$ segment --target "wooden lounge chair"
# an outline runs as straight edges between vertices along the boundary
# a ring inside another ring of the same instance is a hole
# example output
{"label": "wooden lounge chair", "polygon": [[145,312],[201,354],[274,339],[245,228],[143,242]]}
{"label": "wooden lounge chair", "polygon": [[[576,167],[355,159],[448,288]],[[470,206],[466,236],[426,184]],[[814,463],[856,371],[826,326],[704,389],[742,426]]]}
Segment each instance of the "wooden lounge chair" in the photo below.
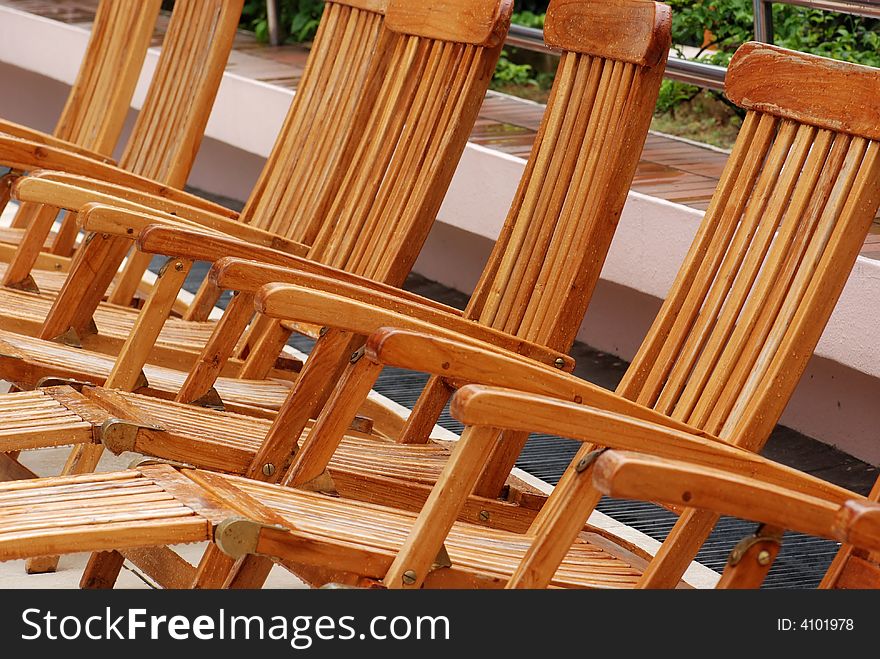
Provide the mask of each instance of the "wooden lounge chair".
{"label": "wooden lounge chair", "polygon": [[[227,259],[215,272],[222,288],[251,292],[263,282],[278,279],[329,287],[337,294],[351,293],[354,299],[375,299],[393,309],[511,348],[554,367],[571,367],[573,361],[561,352],[569,348],[598,276],[639,158],[658,91],[669,42],[669,9],[645,3],[625,3],[612,7],[582,0],[568,5],[580,11],[566,14],[566,3],[552,4],[546,28],[551,44],[565,51],[539,138],[506,225],[475,297],[464,315],[406,294],[369,290],[344,281]],[[284,478],[301,431],[311,426],[309,408],[330,382],[327,358],[311,357],[275,422],[150,400],[140,395],[85,388],[81,398],[130,423],[131,433],[101,432],[101,441],[115,452],[133,451],[268,481]],[[320,438],[324,459],[314,471],[297,461],[296,476],[287,476],[290,485],[336,489],[339,494],[419,510],[450,453],[446,444],[427,443],[428,433],[450,392],[439,380],[427,389],[428,411],[414,427],[425,427],[424,436],[406,445],[376,441],[369,433],[351,432],[375,378],[362,380],[354,394],[350,378],[340,383],[338,395],[353,405],[343,427],[331,423],[339,436],[329,443]],[[473,502],[467,513],[475,518],[482,512],[498,527],[525,531],[544,498],[519,481],[508,484],[525,508],[488,499]],[[143,248],[153,245],[181,249],[189,235],[171,230],[148,230],[140,241]],[[600,36],[619,29],[623,33],[644,35],[641,46],[631,41],[624,46],[599,42]],[[195,389],[199,371],[192,373],[179,400],[190,401],[204,393],[204,381]],[[344,431],[347,435],[342,452],[330,466],[332,480],[322,473]],[[577,20],[588,14],[593,22],[589,29],[579,29]],[[221,359],[207,351],[202,363],[214,365]],[[538,282],[542,295],[522,299]],[[392,428],[395,435],[407,434],[400,426]],[[365,473],[364,464],[376,465]]]}
{"label": "wooden lounge chair", "polygon": [[[387,298],[418,305],[422,315],[432,313],[463,328],[473,326],[477,336],[487,336],[518,347],[550,364],[571,367],[571,360],[544,344],[569,346],[601,267],[644,140],[662,74],[669,41],[669,16],[667,7],[645,3],[626,3],[612,9],[603,6],[605,23],[580,30],[577,23],[589,15],[595,23],[602,14],[592,2],[571,3],[572,13],[561,2],[562,12],[547,22],[556,45],[571,50],[563,58],[543,132],[510,218],[482,285],[488,295],[476,297],[469,314],[475,319],[488,296],[494,304],[507,302],[487,293],[522,275],[510,267],[512,260],[531,264],[521,287],[529,288],[528,278],[548,277],[549,266],[542,274],[539,266],[549,250],[552,262],[568,262],[566,273],[554,286],[545,285],[547,303],[565,305],[566,313],[549,321],[523,321],[522,333],[536,336],[535,343],[492,330],[491,321],[482,326],[410,296],[381,291]],[[198,446],[187,454],[187,460],[219,469],[235,469],[269,476],[263,464],[248,465],[271,424],[267,422],[150,401],[141,396],[85,388],[81,404],[88,399],[119,417],[142,419],[151,412],[172,422],[158,437],[162,445],[190,438],[183,434],[194,428],[202,428],[201,436],[210,440],[202,457]],[[412,446],[411,457],[422,454],[432,458],[435,479],[448,453],[444,446]],[[222,424],[224,436],[250,436],[250,447],[222,446],[222,437],[211,443],[209,430]],[[596,40],[608,31],[641,34],[641,43],[607,45]],[[106,443],[118,449],[121,436],[114,431],[101,432]],[[578,157],[567,156],[563,144],[576,145]],[[358,438],[367,451],[372,440],[363,435]],[[271,270],[256,272],[262,278],[278,275]],[[159,232],[153,231],[141,243],[149,243]],[[46,391],[47,396],[75,393]],[[521,309],[520,318],[529,314],[527,309]],[[92,424],[106,420],[106,413]]]}
{"label": "wooden lounge chair", "polygon": [[[453,412],[468,425],[419,515],[233,477],[165,466],[101,476],[101,496],[124,496],[116,480],[130,480],[169,500],[167,518],[159,521],[154,509],[113,517],[87,528],[55,511],[23,532],[12,530],[0,544],[0,555],[11,558],[33,551],[67,551],[109,547],[118,528],[121,548],[212,537],[237,559],[244,554],[271,556],[285,564],[313,565],[312,581],[382,579],[386,587],[452,586],[675,585],[714,521],[714,515],[686,510],[658,557],[643,565],[631,547],[624,558],[607,539],[582,533],[583,523],[599,496],[591,486],[592,452],[585,446],[525,535],[454,521],[489,459],[501,428],[558,433],[598,444],[717,464],[735,461],[741,470],[777,484],[797,483],[802,492],[826,498],[847,492],[754,455],[774,425],[823,328],[880,202],[880,145],[875,124],[849,114],[851,98],[874,98],[879,84],[875,71],[752,43],[741,50],[731,64],[729,96],[750,110],[739,140],[683,270],[618,395],[489,345],[388,330],[371,339],[366,358],[462,379],[532,389],[535,393],[488,390],[472,385],[460,390],[453,402]],[[329,293],[270,285],[257,300],[263,310],[286,308],[293,302],[309,303],[309,322],[322,322]],[[207,583],[234,563],[212,549],[195,574]],[[231,507],[246,518],[210,529]],[[41,481],[64,492],[77,487],[76,479]],[[845,85],[849,93],[845,103],[820,91]],[[113,567],[122,557],[110,552],[92,560]],[[432,568],[444,544],[452,566]],[[679,396],[698,384],[701,395]],[[688,377],[679,383],[675,375],[684,368]]]}
{"label": "wooden lounge chair", "polygon": [[[587,43],[591,35],[604,34],[605,25],[581,32],[578,45],[562,42],[555,45],[592,51],[590,56],[571,51],[564,55],[542,133],[505,228],[470,307],[463,315],[412,295],[389,289],[380,290],[357,287],[357,280],[304,275],[274,267],[225,260],[215,271],[220,281],[236,291],[256,291],[262,282],[282,277],[319,286],[330,285],[335,293],[351,291],[355,299],[364,294],[399,310],[410,310],[423,321],[431,320],[520,351],[547,364],[570,369],[573,361],[562,354],[571,344],[599,272],[636,165],[658,89],[669,38],[668,11],[643,3],[630,3],[606,12],[608,23],[629,18],[630,31],[641,30],[645,39],[639,52],[631,42],[623,53],[619,46]],[[230,447],[231,455],[217,453],[210,467],[244,471],[271,424],[218,415],[212,425],[210,412],[202,413],[202,421],[190,427],[220,426],[226,434],[231,423],[241,423],[251,431],[252,445],[250,457]],[[149,230],[142,237],[140,245],[153,251],[183,249],[217,250],[204,237],[171,230]],[[301,410],[301,391],[294,391],[285,405],[285,413],[274,422],[274,435],[298,436],[289,416]],[[448,394],[446,387],[436,380],[426,395],[435,416],[414,425],[431,427]],[[202,371],[195,369],[178,400],[189,402],[203,396],[206,382],[195,383]],[[557,19],[552,11],[549,20],[550,40],[575,32],[568,15]],[[132,396],[127,417],[134,421],[138,409],[148,405],[141,397]],[[271,449],[280,468],[292,447],[288,445]],[[328,380],[321,366],[305,370],[302,378]],[[166,414],[179,415],[178,407],[167,406],[165,415],[156,403],[150,405],[160,423]],[[533,289],[537,280],[543,294],[522,302],[522,292]],[[187,439],[169,436],[166,442],[183,450],[191,444]],[[222,360],[207,350],[201,362],[214,365]],[[447,449],[433,446],[426,450],[441,460]],[[516,300],[520,307],[514,314],[498,312]],[[257,473],[263,472],[264,462],[250,467]],[[581,1],[578,5],[594,10],[593,3]],[[102,397],[101,392],[85,392],[88,397]],[[137,335],[137,344],[142,347],[147,339]],[[505,321],[512,333],[504,333]],[[567,151],[576,147],[575,158]]]}
{"label": "wooden lounge chair", "polygon": [[[351,131],[352,138],[315,206],[316,213],[324,207],[332,222],[323,223],[311,251],[314,258],[295,261],[320,272],[330,273],[344,281],[357,281],[381,291],[394,291],[407,274],[439,208],[488,86],[509,22],[511,3],[489,0],[469,4],[471,11],[463,13],[455,0],[444,3],[392,0],[375,49],[380,54],[370,65]],[[40,377],[55,375],[106,382],[112,387],[130,391],[143,385],[142,367],[192,262],[171,258],[115,362],[102,355],[44,340],[2,333],[0,365],[4,376],[22,388],[32,387]],[[79,281],[65,286],[41,332],[50,337],[56,333],[51,327],[75,325],[88,317],[89,301],[97,305],[96,287],[85,289]],[[218,390],[246,409],[279,405],[289,389],[275,380],[218,382]],[[185,373],[155,367],[145,369],[150,391],[174,395],[184,383]],[[197,233],[197,245],[225,249],[259,249],[216,234]],[[70,468],[91,470],[101,453],[100,445],[82,446]],[[122,253],[131,242],[109,234],[93,238],[86,250],[97,244],[113,255]],[[49,434],[36,422],[27,429],[21,428],[20,438],[39,437],[39,442],[65,441],[63,429]],[[57,410],[51,392],[28,400],[40,408],[45,403]],[[373,20],[355,12],[350,24]],[[268,250],[277,256],[295,258],[287,253]],[[276,187],[275,194],[288,195],[287,191]],[[270,366],[282,346],[275,347]],[[112,220],[119,214],[110,207]],[[250,363],[240,373],[246,377]],[[89,271],[84,257],[79,262]],[[338,6],[351,11],[349,3]],[[111,369],[101,371],[109,360]],[[132,216],[123,212],[124,222]]]}
{"label": "wooden lounge chair", "polygon": [[[347,158],[346,145],[357,103],[365,93],[363,87],[380,32],[385,6],[385,0],[357,1],[327,2],[326,11],[290,110],[272,152],[250,198],[240,215],[224,209],[219,213],[192,206],[192,196],[167,195],[158,183],[151,192],[62,172],[43,171],[19,181],[15,191],[18,198],[46,201],[77,212],[99,201],[152,213],[156,221],[166,219],[205,230],[220,230],[246,241],[304,254],[320,226],[320,204],[326,203],[327,190],[339,162]],[[114,280],[108,302],[94,308],[97,334],[79,331],[79,344],[115,356],[134,324],[138,310],[129,308],[151,258],[135,251],[130,254],[122,274]],[[159,340],[153,357],[160,365],[185,367],[193,354],[202,348],[214,325],[206,319],[215,301],[204,291],[189,308],[174,306],[184,317],[171,322]],[[52,306],[52,296],[21,296],[0,291],[0,328],[37,337]],[[37,251],[24,249],[17,255],[16,272],[6,278],[13,287],[43,288],[44,278],[32,274]],[[44,242],[49,225],[31,231],[31,247]],[[89,272],[80,285],[87,287],[95,285]],[[121,256],[106,264],[108,272],[121,262]]]}
{"label": "wooden lounge chair", "polygon": [[[79,152],[66,142],[33,140],[20,132],[0,135],[0,162],[18,172],[52,168],[163,192],[168,196],[183,199],[206,210],[228,213],[226,209],[175,189],[183,186],[193,163],[237,27],[243,0],[210,0],[206,2],[182,2],[172,14],[155,75],[118,168],[108,159],[99,160]],[[118,139],[158,13],[159,3],[151,0],[141,3],[110,2],[100,8],[89,52],[93,65],[83,69],[59,127],[70,140],[87,141],[91,149],[111,150]],[[52,254],[43,254],[58,209],[35,199],[23,205],[13,227],[0,237],[20,245],[6,259],[2,281],[5,286],[37,291],[37,280],[44,291],[57,291],[64,281],[77,232],[74,215],[68,214],[51,243]],[[30,273],[35,262],[45,270]],[[7,305],[15,309],[15,296]]]}
{"label": "wooden lounge chair", "polygon": [[[257,232],[254,227],[228,228],[237,237],[224,241],[219,233],[197,235],[199,249],[215,244],[221,255],[269,245],[283,248],[275,256],[308,255],[308,263],[322,263],[397,285],[409,270],[445,192],[473,121],[502,37],[510,12],[486,1],[472,14],[470,32],[454,33],[462,26],[434,30],[440,39],[417,41],[419,5],[392,4],[381,39],[362,94],[356,94],[336,70],[350,60],[360,65],[378,33],[378,13],[359,10],[347,3],[331,3],[327,49],[321,51],[322,75],[314,80],[313,103],[292,115],[287,138],[281,144],[254,194],[247,219],[258,218],[270,229],[246,244],[241,238],[252,238],[244,231]],[[59,302],[41,328],[39,336],[49,338],[75,329],[84,347],[116,354],[132,332],[137,314],[100,306],[97,292],[106,286],[110,268],[95,276],[84,265],[85,274],[67,294],[80,305],[76,310]],[[187,319],[169,319],[149,360],[156,365],[188,368],[215,326],[205,320],[218,294],[209,287],[203,289]],[[103,255],[102,266],[119,260],[139,228],[162,219],[144,207],[148,214],[92,206],[83,213],[85,226],[112,237],[89,245],[92,254]],[[232,363],[231,375],[262,378],[269,373],[286,339],[275,324],[260,327],[255,337],[269,336],[273,348],[254,352],[250,367]],[[306,156],[287,165],[290,153],[307,153],[296,129],[314,124],[310,145],[318,163]],[[104,331],[89,335],[93,309],[105,316]],[[337,122],[353,110],[347,105],[356,100],[359,108],[351,123],[340,128]],[[107,360],[96,356],[96,382],[108,374]],[[363,33],[356,49],[347,47],[352,30]],[[411,165],[432,160],[439,166],[421,171]],[[399,217],[399,224],[381,222],[381,213]],[[31,180],[19,183],[18,190],[48,182]],[[270,382],[270,389],[283,397],[287,390]],[[83,286],[94,292],[86,300],[79,299]],[[94,196],[80,194],[72,201],[82,204]],[[290,230],[295,241],[273,231]],[[150,347],[156,340],[143,338],[139,345]],[[442,105],[443,94],[459,102]],[[268,355],[265,366],[256,358],[259,353]],[[165,218],[180,226],[181,215]],[[346,47],[337,60],[339,41]],[[488,45],[475,44],[481,35]],[[302,185],[309,194],[296,194]],[[444,4],[433,11],[450,10]],[[362,18],[373,15],[373,24]],[[311,247],[295,240],[315,243]]]}
{"label": "wooden lounge chair", "polygon": [[[161,5],[160,0],[129,3],[119,0],[102,0],[97,9],[89,41],[79,71],[53,133],[49,134],[5,120],[0,120],[0,134],[59,149],[105,163],[112,163],[112,152],[120,136]],[[14,230],[0,229],[0,243],[18,244],[23,228],[27,227],[36,212],[51,212],[33,204],[19,208],[11,224]],[[12,183],[20,172],[13,170],[0,179],[0,213],[7,206]],[[0,261],[6,264],[13,253],[13,246],[2,244],[0,248]],[[0,139],[0,165],[7,165],[3,158],[3,141]],[[0,271],[5,270],[5,265],[0,264]]]}
{"label": "wooden lounge chair", "polygon": [[744,538],[731,552],[718,588],[758,588],[771,568],[781,546],[783,528],[839,541],[843,544],[821,582],[819,588],[880,588],[880,480],[866,498],[852,491],[849,495],[819,496],[745,475],[738,470],[723,466],[707,467],[695,462],[685,462],[619,451],[607,451],[598,458],[593,475],[594,485],[605,494],[622,498],[644,499],[675,506],[683,506],[729,515],[761,523],[754,535]]}
{"label": "wooden lounge chair", "polygon": [[[477,448],[502,429],[560,434],[585,443],[528,532],[536,540],[513,582],[528,586],[547,586],[600,496],[589,481],[594,445],[649,452],[663,457],[701,460],[701,451],[680,454],[680,440],[713,438],[719,448],[760,450],[783,410],[830,316],[880,203],[880,133],[871,111],[855,113],[849,100],[872,98],[880,87],[880,71],[839,63],[760,44],[747,44],[734,56],[728,76],[728,97],[749,110],[734,151],[682,270],[648,335],[618,389],[613,405],[563,374],[523,366],[521,360],[464,344],[391,331],[374,338],[370,348],[379,362],[524,390],[520,392],[468,387],[458,392],[452,412],[469,427],[462,439],[468,447],[475,436],[474,463],[456,474],[455,486],[460,502],[478,480],[490,450]],[[638,581],[644,587],[674,587],[718,518],[715,513],[687,508]],[[438,548],[427,539],[444,535],[439,516],[452,520],[451,499],[438,496],[422,510],[423,536],[409,536],[412,547]],[[852,494],[819,480],[804,492],[841,502]],[[622,408],[629,400],[649,407],[669,421],[658,423]],[[263,295],[263,307],[272,306],[271,296],[285,293],[276,287]],[[487,469],[490,476],[513,466],[506,460]],[[754,475],[755,466],[741,461],[734,464],[742,473]],[[846,103],[823,90],[847,88]],[[797,472],[790,470],[773,484],[798,480]],[[705,453],[701,464],[726,464]],[[668,422],[684,423],[692,428],[670,428]],[[300,294],[290,292],[289,304]]]}

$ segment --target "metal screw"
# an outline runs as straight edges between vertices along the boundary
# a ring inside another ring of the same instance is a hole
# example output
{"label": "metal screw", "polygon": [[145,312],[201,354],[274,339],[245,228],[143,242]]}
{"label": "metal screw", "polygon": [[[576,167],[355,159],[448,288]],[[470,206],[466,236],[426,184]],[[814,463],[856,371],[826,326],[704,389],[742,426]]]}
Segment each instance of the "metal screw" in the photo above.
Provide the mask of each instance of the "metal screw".
{"label": "metal screw", "polygon": [[761,550],[757,556],[757,561],[760,566],[767,566],[771,561],[771,556],[769,551],[765,550]]}
{"label": "metal screw", "polygon": [[417,576],[416,572],[412,570],[408,570],[403,573],[402,580],[405,585],[412,585],[416,582]]}
{"label": "metal screw", "polygon": [[489,521],[490,517],[490,515],[489,511],[485,510],[481,510],[479,514],[479,518],[480,520],[485,522]]}
{"label": "metal screw", "polygon": [[556,359],[554,363],[556,367],[562,369],[565,365],[565,360],[561,357]]}
{"label": "metal screw", "polygon": [[275,473],[276,469],[273,463],[265,463],[262,468],[262,473],[266,476],[271,476]]}
{"label": "metal screw", "polygon": [[184,268],[184,266],[182,262],[176,262],[174,268],[175,266],[175,270],[179,272],[183,270]]}

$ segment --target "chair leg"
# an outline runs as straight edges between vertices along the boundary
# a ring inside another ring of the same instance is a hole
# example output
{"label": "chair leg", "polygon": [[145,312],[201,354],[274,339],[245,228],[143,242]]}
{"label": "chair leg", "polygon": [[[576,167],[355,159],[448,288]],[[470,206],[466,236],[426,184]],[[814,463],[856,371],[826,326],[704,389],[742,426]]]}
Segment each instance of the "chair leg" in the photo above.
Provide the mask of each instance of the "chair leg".
{"label": "chair leg", "polygon": [[270,559],[260,556],[250,555],[245,557],[230,577],[227,583],[227,587],[234,589],[258,589],[263,586],[274,564]]}
{"label": "chair leg", "polygon": [[783,530],[775,527],[761,526],[755,534],[743,539],[734,549],[731,553],[724,571],[716,587],[720,589],[755,589],[760,587],[770,570],[781,547]]}
{"label": "chair leg", "polygon": [[194,581],[192,585],[193,589],[219,589],[225,586],[230,575],[235,566],[236,561],[220,551],[216,545],[212,543],[207,549],[198,565]]}
{"label": "chair leg", "polygon": [[112,589],[117,580],[125,559],[123,555],[116,551],[94,552],[90,557],[80,581],[80,589]]}

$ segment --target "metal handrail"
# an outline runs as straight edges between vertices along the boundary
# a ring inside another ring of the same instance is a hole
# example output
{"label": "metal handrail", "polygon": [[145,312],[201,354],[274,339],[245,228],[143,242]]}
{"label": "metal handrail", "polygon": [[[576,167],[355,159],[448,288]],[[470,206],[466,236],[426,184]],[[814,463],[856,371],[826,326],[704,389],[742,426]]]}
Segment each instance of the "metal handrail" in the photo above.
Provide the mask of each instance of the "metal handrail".
{"label": "metal handrail", "polygon": [[[674,80],[714,90],[723,90],[726,73],[725,67],[673,57],[670,57],[666,68],[666,77]],[[507,45],[542,53],[553,52],[544,42],[542,30],[513,24],[510,29],[506,42]]]}
{"label": "metal handrail", "polygon": [[875,0],[753,0],[755,23],[755,40],[772,43],[774,34],[773,28],[772,9],[772,4],[784,4],[872,18],[880,18],[880,2]]}
{"label": "metal handrail", "polygon": [[[786,4],[880,19],[880,0],[753,0],[755,12],[755,40],[773,43],[772,4]],[[727,68],[720,66],[670,56],[666,69],[666,77],[678,81],[709,89],[723,91]],[[552,52],[544,43],[542,30],[514,24],[510,29],[506,42],[507,45],[537,52]],[[282,31],[279,22],[278,0],[267,0],[269,21],[270,42],[274,45],[282,41]]]}
{"label": "metal handrail", "polygon": [[[773,42],[772,13],[772,4],[786,4],[880,19],[880,0],[753,0],[755,12],[755,39],[768,43]],[[666,68],[666,77],[673,80],[723,92],[727,68],[720,66],[670,56]],[[507,45],[537,52],[551,52],[544,43],[542,30],[513,24],[506,40]]]}

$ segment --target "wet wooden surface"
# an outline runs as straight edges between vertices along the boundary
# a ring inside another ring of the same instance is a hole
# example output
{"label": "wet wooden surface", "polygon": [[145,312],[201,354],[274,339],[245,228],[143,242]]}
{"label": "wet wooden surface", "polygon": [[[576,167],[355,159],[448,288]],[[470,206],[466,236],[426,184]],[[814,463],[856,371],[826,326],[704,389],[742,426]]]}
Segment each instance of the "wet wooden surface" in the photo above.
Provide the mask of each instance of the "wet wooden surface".
{"label": "wet wooden surface", "polygon": [[[706,209],[727,158],[726,152],[657,133],[650,133],[632,187],[635,191],[700,210]],[[470,140],[474,143],[512,155],[524,158],[528,156],[544,109],[544,105],[489,91]],[[237,37],[227,70],[246,77],[295,90],[309,53],[305,47],[297,45],[273,47],[257,42],[252,34],[241,31]],[[72,24],[89,25],[99,0],[0,0],[0,4]],[[876,223],[862,250],[862,256],[880,259],[880,224]],[[160,44],[166,21],[164,16],[157,26],[153,44]]]}

